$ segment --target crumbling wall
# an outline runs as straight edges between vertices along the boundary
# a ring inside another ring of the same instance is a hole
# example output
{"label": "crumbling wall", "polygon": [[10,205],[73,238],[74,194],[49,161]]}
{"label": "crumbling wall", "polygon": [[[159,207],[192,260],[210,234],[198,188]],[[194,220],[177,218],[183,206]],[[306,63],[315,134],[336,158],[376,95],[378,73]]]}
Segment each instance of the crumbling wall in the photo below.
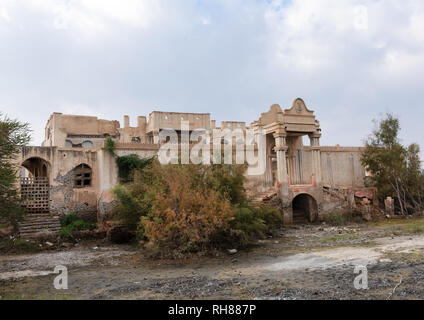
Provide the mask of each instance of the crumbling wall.
{"label": "crumbling wall", "polygon": [[[98,174],[97,151],[78,150],[58,149],[56,160],[53,166],[53,176],[51,188],[51,211],[61,215],[67,215],[73,213],[81,216],[84,220],[96,222],[97,218],[97,198],[99,183]],[[90,167],[92,173],[90,186],[82,188],[76,188],[74,185],[74,169],[82,164],[84,164]]]}
{"label": "crumbling wall", "polygon": [[76,214],[86,221],[96,222],[97,218],[97,193],[93,190],[78,189],[74,188],[74,175],[72,170],[63,176],[59,174],[54,180],[56,183],[51,190],[52,197],[51,210],[52,211],[60,215]]}

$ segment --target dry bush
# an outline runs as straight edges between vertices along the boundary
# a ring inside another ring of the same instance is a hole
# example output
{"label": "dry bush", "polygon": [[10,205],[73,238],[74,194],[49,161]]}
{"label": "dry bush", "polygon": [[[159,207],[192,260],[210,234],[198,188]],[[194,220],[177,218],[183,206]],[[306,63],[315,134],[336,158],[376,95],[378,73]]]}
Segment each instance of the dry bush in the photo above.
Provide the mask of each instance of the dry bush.
{"label": "dry bush", "polygon": [[202,252],[208,252],[217,249],[239,247],[248,243],[251,239],[262,236],[280,226],[281,219],[278,211],[271,209],[248,208],[245,192],[243,185],[244,181],[245,166],[237,166],[215,165],[210,166],[198,165],[160,165],[158,161],[154,161],[146,167],[135,172],[133,183],[115,188],[114,192],[118,201],[114,212],[129,226],[137,230],[138,237],[145,242],[147,248],[161,255],[181,256],[187,253]]}

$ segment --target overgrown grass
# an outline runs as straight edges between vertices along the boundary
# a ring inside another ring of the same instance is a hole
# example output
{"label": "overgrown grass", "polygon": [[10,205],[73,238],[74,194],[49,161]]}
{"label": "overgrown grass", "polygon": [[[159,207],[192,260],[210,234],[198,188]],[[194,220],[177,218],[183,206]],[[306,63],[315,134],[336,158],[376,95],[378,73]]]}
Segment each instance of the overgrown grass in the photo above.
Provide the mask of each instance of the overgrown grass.
{"label": "overgrown grass", "polygon": [[62,229],[65,230],[70,231],[93,230],[96,228],[96,224],[86,222],[79,217],[75,214],[70,214],[65,217],[61,223]]}
{"label": "overgrown grass", "polygon": [[334,226],[338,226],[347,225],[352,223],[356,223],[363,222],[363,221],[360,217],[355,215],[352,211],[352,213],[346,213],[339,211],[335,211],[331,213],[326,217],[325,216],[324,222],[330,225]]}
{"label": "overgrown grass", "polygon": [[424,233],[424,221],[414,221],[409,223],[401,225],[392,229],[392,233],[395,235],[410,234],[417,234]]}
{"label": "overgrown grass", "polygon": [[60,234],[61,236],[66,238],[73,239],[72,233],[73,231],[92,230],[96,229],[97,225],[93,223],[90,223],[86,222],[79,217],[75,214],[69,214],[62,220],[61,225],[61,230]]}
{"label": "overgrown grass", "polygon": [[378,228],[384,230],[384,236],[398,236],[410,234],[420,234],[424,233],[424,221],[423,217],[418,219],[391,219],[381,220],[373,223],[372,225],[374,228]]}

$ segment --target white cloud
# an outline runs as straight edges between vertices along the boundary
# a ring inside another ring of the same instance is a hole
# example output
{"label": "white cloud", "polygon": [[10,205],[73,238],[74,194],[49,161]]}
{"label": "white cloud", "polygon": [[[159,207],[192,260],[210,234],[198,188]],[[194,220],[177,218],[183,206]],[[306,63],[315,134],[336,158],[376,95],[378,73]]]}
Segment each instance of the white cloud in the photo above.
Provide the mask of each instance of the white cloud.
{"label": "white cloud", "polygon": [[75,0],[71,1],[65,0],[15,0],[14,4],[9,1],[9,5],[12,5],[32,8],[45,14],[44,23],[60,30],[65,30],[75,34],[77,36],[94,36],[100,33],[110,31],[114,24],[119,24],[135,28],[144,28],[150,25],[160,14],[161,6],[160,1],[152,0]]}
{"label": "white cloud", "polygon": [[[386,111],[398,111],[408,129],[405,133],[405,141],[411,142],[420,138],[422,108],[424,80],[421,73],[424,68],[424,2],[420,0],[360,0],[272,0],[217,0],[211,1],[177,0],[0,0],[0,36],[2,47],[0,54],[0,105],[7,105],[10,112],[24,118],[43,119],[42,128],[50,112],[81,113],[116,119],[127,113],[133,116],[147,114],[158,105],[164,110],[198,112],[211,112],[215,120],[254,120],[274,102],[287,108],[295,97],[304,97],[323,123],[323,143],[357,145],[370,130],[371,119]],[[40,115],[32,118],[36,109]]]}
{"label": "white cloud", "polygon": [[3,4],[0,1],[0,20],[2,20],[2,19],[6,21],[7,22],[11,21],[10,20],[10,18],[6,7],[1,5]]}

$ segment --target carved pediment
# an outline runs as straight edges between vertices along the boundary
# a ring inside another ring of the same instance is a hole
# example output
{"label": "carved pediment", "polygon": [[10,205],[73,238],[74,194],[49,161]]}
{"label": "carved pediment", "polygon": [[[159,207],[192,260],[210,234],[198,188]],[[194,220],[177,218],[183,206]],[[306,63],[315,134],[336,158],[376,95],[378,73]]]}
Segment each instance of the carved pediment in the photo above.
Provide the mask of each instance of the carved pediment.
{"label": "carved pediment", "polygon": [[283,121],[283,112],[279,104],[275,104],[270,107],[270,111],[261,114],[261,116],[259,120],[260,125],[264,126],[275,123]]}
{"label": "carved pediment", "polygon": [[284,111],[284,115],[301,115],[310,116],[314,117],[314,112],[308,109],[304,101],[301,98],[297,98],[293,103],[291,108],[287,110]]}
{"label": "carved pediment", "polygon": [[315,120],[314,112],[308,109],[305,103],[302,99],[298,98],[293,103],[291,108],[284,111],[283,115],[284,117],[284,122],[287,131],[300,132],[308,132],[306,133],[315,132],[319,127],[319,123]]}
{"label": "carved pediment", "polygon": [[320,132],[320,126],[314,115],[314,111],[308,109],[305,103],[302,99],[298,98],[293,103],[290,109],[282,111],[281,107],[277,104],[272,105],[269,111],[265,113],[262,113],[260,119],[253,124],[265,127],[271,132],[279,126],[283,126],[286,133],[299,133],[308,134]]}

